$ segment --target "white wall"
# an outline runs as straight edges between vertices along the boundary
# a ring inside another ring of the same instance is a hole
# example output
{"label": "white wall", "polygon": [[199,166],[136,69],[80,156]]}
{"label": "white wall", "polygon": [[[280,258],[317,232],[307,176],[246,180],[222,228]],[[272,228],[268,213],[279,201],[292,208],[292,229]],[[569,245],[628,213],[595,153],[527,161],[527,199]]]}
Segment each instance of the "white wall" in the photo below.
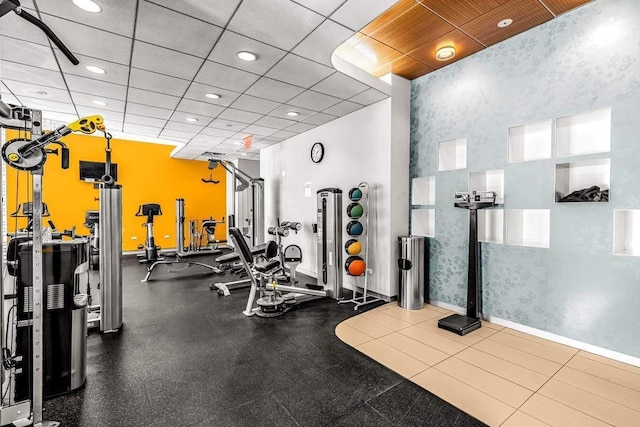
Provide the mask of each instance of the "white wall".
{"label": "white wall", "polygon": [[[395,103],[389,98],[284,141],[261,151],[261,175],[265,180],[265,228],[276,223],[276,219],[303,222],[304,228],[299,234],[292,233],[284,240],[284,244],[297,244],[303,249],[303,261],[299,268],[301,272],[316,277],[316,237],[312,230],[312,224],[316,222],[316,190],[328,187],[336,187],[343,190],[343,213],[348,205],[348,191],[362,182],[368,182],[371,189],[369,268],[374,272],[369,277],[369,289],[383,295],[392,296],[397,293],[395,248],[398,230],[403,230],[402,234],[407,231],[408,205],[409,100],[410,84],[405,85],[399,85],[398,98]],[[324,159],[318,164],[314,164],[310,158],[311,146],[316,142],[322,142],[325,148]],[[305,197],[305,185],[311,183],[311,197]],[[353,278],[345,276],[345,284],[351,284]],[[344,212],[343,222],[346,227],[347,218]],[[347,241],[347,234],[343,232],[343,242]],[[399,135],[392,135],[395,128]],[[391,155],[396,149],[399,155]],[[395,113],[400,116],[392,120]],[[363,285],[360,278],[358,285]]]}

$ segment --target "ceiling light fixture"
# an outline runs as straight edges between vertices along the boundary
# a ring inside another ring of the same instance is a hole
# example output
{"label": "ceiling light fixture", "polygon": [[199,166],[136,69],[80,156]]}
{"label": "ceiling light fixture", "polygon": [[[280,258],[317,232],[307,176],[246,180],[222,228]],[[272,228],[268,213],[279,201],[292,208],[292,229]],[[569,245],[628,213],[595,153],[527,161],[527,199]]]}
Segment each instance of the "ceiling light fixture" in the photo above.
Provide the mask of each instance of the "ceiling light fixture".
{"label": "ceiling light fixture", "polygon": [[43,96],[44,97],[48,95],[48,93],[44,91],[36,91],[35,93],[40,96]]}
{"label": "ceiling light fixture", "polygon": [[244,61],[250,61],[248,62],[255,61],[257,58],[257,56],[253,53],[246,51],[239,51],[237,54],[238,58],[239,58]]}
{"label": "ceiling light fixture", "polygon": [[107,106],[108,104],[109,103],[99,100],[93,100],[92,103],[96,105],[103,106]]}
{"label": "ceiling light fixture", "polygon": [[299,113],[295,111],[289,111],[285,114],[288,116],[294,117],[299,115]]}
{"label": "ceiling light fixture", "polygon": [[206,92],[205,97],[212,99],[218,99],[222,97],[218,94],[214,93],[207,93]]}
{"label": "ceiling light fixture", "polygon": [[504,28],[507,27],[513,23],[513,19],[508,18],[506,19],[502,20],[496,25],[500,28]]}
{"label": "ceiling light fixture", "polygon": [[96,66],[90,65],[85,68],[89,71],[93,73],[100,74],[106,74],[106,70],[105,70],[102,68]]}
{"label": "ceiling light fixture", "polygon": [[186,117],[186,121],[191,122],[198,122],[198,119],[196,118],[190,117]]}
{"label": "ceiling light fixture", "polygon": [[451,59],[455,56],[456,51],[454,47],[452,46],[446,46],[437,50],[436,55],[436,59],[439,61],[447,61]]}
{"label": "ceiling light fixture", "polygon": [[79,8],[91,13],[97,13],[102,12],[102,8],[99,4],[92,0],[72,0],[75,5]]}
{"label": "ceiling light fixture", "polygon": [[248,154],[245,152],[244,152],[239,153],[243,156],[247,156]]}

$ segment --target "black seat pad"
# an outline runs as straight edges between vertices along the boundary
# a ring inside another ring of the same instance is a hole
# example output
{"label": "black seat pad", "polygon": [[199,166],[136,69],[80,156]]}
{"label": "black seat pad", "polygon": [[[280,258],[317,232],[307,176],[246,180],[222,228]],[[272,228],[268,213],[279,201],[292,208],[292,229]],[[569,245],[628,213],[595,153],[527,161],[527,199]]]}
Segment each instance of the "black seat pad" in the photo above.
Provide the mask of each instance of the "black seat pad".
{"label": "black seat pad", "polygon": [[275,268],[280,266],[280,262],[277,260],[270,260],[260,263],[256,263],[254,266],[255,270],[261,273],[263,273],[271,270]]}

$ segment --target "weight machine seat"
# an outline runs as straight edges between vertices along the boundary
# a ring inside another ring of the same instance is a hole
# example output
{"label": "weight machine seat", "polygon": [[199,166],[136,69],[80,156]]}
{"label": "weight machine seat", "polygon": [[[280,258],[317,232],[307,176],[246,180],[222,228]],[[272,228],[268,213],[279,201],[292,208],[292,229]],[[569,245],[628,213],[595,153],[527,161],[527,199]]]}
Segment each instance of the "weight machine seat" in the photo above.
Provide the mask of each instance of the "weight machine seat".
{"label": "weight machine seat", "polygon": [[140,205],[137,214],[136,212],[136,216],[162,216],[162,213],[160,204],[154,204],[146,204]]}
{"label": "weight machine seat", "polygon": [[254,269],[260,273],[265,273],[269,272],[274,269],[280,267],[280,262],[277,260],[270,260],[263,262],[254,264]]}

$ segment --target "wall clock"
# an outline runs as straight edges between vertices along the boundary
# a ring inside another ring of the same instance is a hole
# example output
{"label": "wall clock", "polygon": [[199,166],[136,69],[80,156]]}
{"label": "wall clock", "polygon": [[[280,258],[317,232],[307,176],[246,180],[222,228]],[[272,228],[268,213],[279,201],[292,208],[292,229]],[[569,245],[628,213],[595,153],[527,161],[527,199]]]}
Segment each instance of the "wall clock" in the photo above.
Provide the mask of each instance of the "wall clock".
{"label": "wall clock", "polygon": [[323,159],[324,153],[324,147],[322,143],[318,142],[317,142],[315,143],[314,143],[311,149],[311,158],[314,163],[318,163]]}

